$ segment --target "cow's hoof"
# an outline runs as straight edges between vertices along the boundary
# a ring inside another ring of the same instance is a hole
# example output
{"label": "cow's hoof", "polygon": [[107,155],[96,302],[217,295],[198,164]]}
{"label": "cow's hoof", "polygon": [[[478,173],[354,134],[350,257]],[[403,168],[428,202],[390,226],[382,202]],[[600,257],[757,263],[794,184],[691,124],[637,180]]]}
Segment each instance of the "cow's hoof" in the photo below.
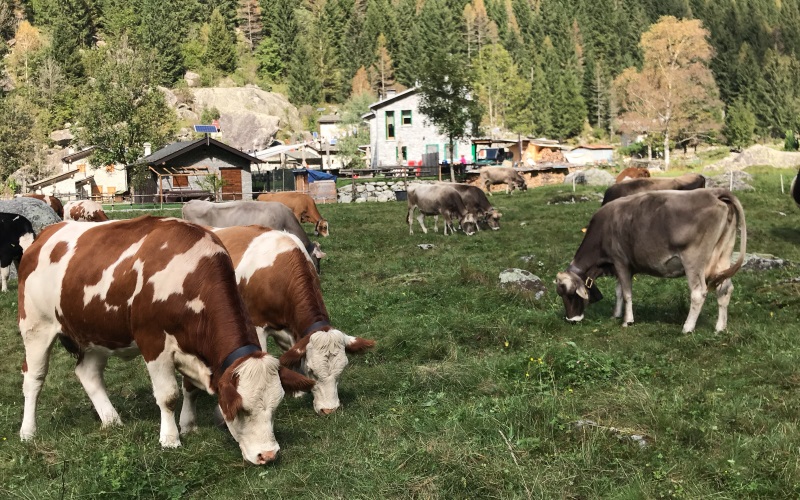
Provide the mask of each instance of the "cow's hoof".
{"label": "cow's hoof", "polygon": [[622,325],[623,328],[625,328],[633,325],[635,323],[633,322],[623,322]]}
{"label": "cow's hoof", "polygon": [[117,415],[116,417],[112,417],[106,420],[102,421],[101,426],[101,428],[107,428],[119,426],[122,426],[123,424],[121,420]]}
{"label": "cow's hoof", "polygon": [[196,431],[197,430],[197,426],[195,422],[190,422],[192,423],[182,424],[180,426],[180,435],[185,435]]}
{"label": "cow's hoof", "polygon": [[27,441],[31,441],[35,436],[35,430],[27,431],[20,430],[20,440],[24,442]]}
{"label": "cow's hoof", "polygon": [[181,446],[180,440],[178,436],[166,436],[160,438],[160,443],[163,448],[177,448]]}

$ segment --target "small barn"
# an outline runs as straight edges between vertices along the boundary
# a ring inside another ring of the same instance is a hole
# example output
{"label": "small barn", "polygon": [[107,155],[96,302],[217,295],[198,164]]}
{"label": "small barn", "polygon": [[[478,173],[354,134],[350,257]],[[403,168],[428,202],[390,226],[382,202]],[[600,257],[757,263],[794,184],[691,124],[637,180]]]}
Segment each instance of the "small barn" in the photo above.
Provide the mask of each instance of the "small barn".
{"label": "small barn", "polygon": [[[207,136],[194,141],[172,143],[149,155],[146,148],[145,157],[127,167],[135,202],[162,202],[185,201],[189,199],[214,197],[218,194],[222,200],[249,200],[253,197],[251,164],[260,164],[261,160]],[[219,193],[210,193],[207,181],[208,176],[214,176],[221,181],[222,186]]]}
{"label": "small barn", "polygon": [[295,191],[305,193],[312,197],[318,203],[336,203],[337,199],[336,176],[329,173],[317,170],[303,169],[297,169],[293,171],[295,182]]}

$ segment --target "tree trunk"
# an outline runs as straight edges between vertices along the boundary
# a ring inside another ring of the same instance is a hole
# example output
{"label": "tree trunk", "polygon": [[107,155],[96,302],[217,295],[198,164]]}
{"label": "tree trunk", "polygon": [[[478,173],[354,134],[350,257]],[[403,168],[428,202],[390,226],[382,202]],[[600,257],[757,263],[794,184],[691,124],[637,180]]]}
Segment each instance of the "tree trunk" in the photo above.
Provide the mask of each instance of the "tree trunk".
{"label": "tree trunk", "polygon": [[455,170],[454,149],[454,142],[453,138],[450,138],[450,174],[451,182],[455,183]]}
{"label": "tree trunk", "polygon": [[670,159],[669,150],[669,133],[665,131],[664,146],[664,155],[665,171],[669,170]]}

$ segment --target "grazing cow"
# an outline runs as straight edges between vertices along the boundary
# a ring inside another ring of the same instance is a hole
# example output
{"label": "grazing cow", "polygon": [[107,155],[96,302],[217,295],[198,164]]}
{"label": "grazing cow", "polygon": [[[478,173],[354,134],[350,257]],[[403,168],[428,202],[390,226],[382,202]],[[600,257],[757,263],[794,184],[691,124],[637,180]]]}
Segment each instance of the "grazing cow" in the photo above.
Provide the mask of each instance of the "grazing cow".
{"label": "grazing cow", "polygon": [[[500,218],[503,215],[492,206],[483,190],[476,186],[466,184],[454,183],[448,183],[448,185],[455,189],[460,195],[467,210],[475,216],[478,223],[484,222],[493,230],[499,230],[500,226]],[[476,224],[477,229],[480,230],[480,224]]]}
{"label": "grazing cow", "polygon": [[280,366],[278,360],[262,351],[256,331],[240,298],[230,258],[218,238],[202,228],[178,219],[143,216],[136,219],[101,223],[67,222],[46,228],[23,255],[19,272],[19,325],[26,352],[23,367],[24,416],[19,436],[26,441],[36,433],[36,402],[48,368],[49,351],[57,337],[77,359],[76,372],[104,426],[122,423],[107,394],[102,373],[111,354],[129,359],[141,353],[146,363],[161,416],[160,444],[171,449],[181,445],[174,412],[180,393],[175,377],[175,369],[184,376],[184,405],[180,420],[182,434],[195,428],[194,410],[185,402],[194,400],[187,385],[218,395],[219,409],[244,458],[255,465],[273,461],[279,448],[273,433],[273,415],[286,390],[310,390],[314,382]]}
{"label": "grazing cow", "polygon": [[91,200],[69,201],[64,209],[65,213],[65,220],[93,222],[99,222],[108,221],[109,219],[103,210],[100,204]]}
{"label": "grazing cow", "polygon": [[258,225],[286,231],[298,237],[313,260],[318,272],[320,268],[319,259],[325,258],[326,254],[322,252],[318,242],[311,242],[290,208],[280,203],[274,202],[240,201],[217,203],[199,200],[192,200],[185,204],[182,210],[183,218],[189,221],[207,226],[220,228],[243,225]]}
{"label": "grazing cow", "polygon": [[24,250],[34,241],[34,232],[31,223],[25,218],[19,215],[11,213],[0,213],[0,274],[2,282],[2,292],[8,292],[8,286],[7,284],[12,262],[19,268],[19,263]]}
{"label": "grazing cow", "polygon": [[[633,324],[632,299],[632,277],[636,272],[669,278],[687,276],[692,306],[682,330],[686,333],[693,331],[707,294],[707,287],[716,288],[719,308],[716,331],[724,331],[727,321],[727,308],[733,289],[731,278],[742,265],[746,249],[746,226],[744,212],[739,200],[729,191],[719,188],[690,191],[662,191],[642,193],[624,198],[600,208],[591,219],[585,237],[567,270],[557,274],[557,291],[563,300],[568,321],[581,321],[587,303],[599,301],[602,297],[594,282],[599,276],[612,275],[617,277],[615,317],[620,317],[625,306],[623,326]],[[740,258],[731,266],[731,255],[735,245],[737,222],[741,227]]]}
{"label": "grazing cow", "polygon": [[309,222],[315,224],[314,231],[314,235],[326,237],[329,236],[329,224],[327,220],[322,217],[318,210],[315,202],[313,198],[307,194],[296,192],[277,192],[275,193],[265,193],[261,194],[257,197],[257,201],[274,202],[278,202],[283,204],[290,208],[301,223],[305,223]]}
{"label": "grazing cow", "polygon": [[800,169],[797,175],[792,182],[790,190],[792,198],[793,198],[796,204],[800,207],[800,182],[797,181],[800,179]]}
{"label": "grazing cow", "polygon": [[604,205],[614,200],[634,194],[646,191],[675,190],[685,191],[705,188],[706,180],[704,176],[698,174],[688,173],[678,177],[672,178],[640,178],[631,180],[610,186],[606,191],[602,203]]}
{"label": "grazing cow", "polygon": [[438,233],[438,214],[442,215],[444,219],[444,234],[448,235],[448,227],[453,234],[454,230],[451,221],[453,217],[458,218],[461,227],[468,236],[475,233],[477,225],[474,215],[468,212],[458,192],[450,186],[443,184],[410,184],[407,191],[408,210],[407,221],[409,225],[410,234],[413,234],[413,217],[415,209],[419,208],[420,214],[416,217],[423,231],[427,235],[427,229],[424,224],[424,215],[434,215],[434,231]]}
{"label": "grazing cow", "polygon": [[313,263],[297,237],[288,233],[258,226],[213,229],[228,250],[234,264],[240,293],[256,327],[262,348],[266,348],[267,334],[275,338],[278,345],[287,352],[279,359],[284,366],[293,367],[300,365],[301,373],[306,374],[316,382],[312,391],[314,410],[320,414],[330,414],[340,406],[337,385],[342,373],[348,362],[346,353],[358,353],[374,346],[374,341],[346,335],[332,326],[322,295],[319,278],[313,267]]}
{"label": "grazing cow", "polygon": [[61,201],[57,198],[53,196],[32,193],[28,193],[21,196],[37,199],[44,202],[53,209],[56,214],[62,219],[64,218],[64,208]]}
{"label": "grazing cow", "polygon": [[622,182],[638,178],[650,178],[650,173],[647,168],[639,167],[628,167],[621,171],[619,175],[616,178],[616,183],[618,184]]}
{"label": "grazing cow", "polygon": [[491,186],[497,184],[506,184],[506,193],[508,194],[513,192],[515,188],[524,191],[528,188],[525,180],[519,172],[512,167],[494,166],[487,166],[480,169],[479,183],[488,193],[491,197]]}

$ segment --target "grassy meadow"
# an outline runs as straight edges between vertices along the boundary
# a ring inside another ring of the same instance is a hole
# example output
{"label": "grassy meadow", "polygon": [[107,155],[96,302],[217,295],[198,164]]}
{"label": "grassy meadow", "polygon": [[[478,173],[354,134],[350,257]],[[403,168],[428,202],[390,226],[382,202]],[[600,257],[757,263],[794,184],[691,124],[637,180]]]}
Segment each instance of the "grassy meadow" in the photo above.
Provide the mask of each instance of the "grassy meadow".
{"label": "grassy meadow", "polygon": [[[277,463],[260,467],[245,464],[235,441],[212,424],[212,397],[200,398],[200,432],[183,437],[181,449],[163,451],[158,444],[159,416],[143,361],[110,360],[106,375],[109,394],[126,425],[104,430],[73,371],[75,360],[56,343],[38,407],[38,438],[22,444],[18,436],[23,404],[20,369],[24,351],[16,326],[16,281],[0,299],[0,329],[5,355],[0,370],[0,498],[361,498],[800,498],[800,381],[798,319],[800,300],[800,269],[792,265],[769,271],[741,271],[735,276],[728,331],[715,335],[716,299],[710,293],[694,334],[680,334],[690,304],[686,279],[665,280],[638,275],[634,285],[635,325],[624,330],[612,316],[614,281],[608,277],[597,281],[606,299],[590,307],[582,324],[568,324],[551,281],[569,263],[583,236],[580,230],[599,206],[598,188],[577,188],[593,201],[570,204],[547,204],[571,194],[571,186],[550,186],[490,199],[504,213],[500,232],[483,231],[474,236],[408,233],[405,203],[321,205],[319,210],[330,220],[331,236],[321,242],[329,257],[322,264],[322,286],[333,324],[346,333],[377,340],[378,346],[365,356],[353,356],[340,384],[341,410],[325,418],[315,415],[309,398],[283,400],[274,422],[281,451]],[[779,170],[754,168],[756,192],[737,192],[746,210],[749,252],[768,253],[800,263],[800,211],[780,189]],[[507,291],[499,287],[499,272],[513,267],[529,270],[548,282],[549,290],[538,302],[531,293]],[[783,170],[787,190],[794,172]],[[417,248],[422,242],[435,245],[430,251]],[[589,419],[597,425],[576,425]]]}

